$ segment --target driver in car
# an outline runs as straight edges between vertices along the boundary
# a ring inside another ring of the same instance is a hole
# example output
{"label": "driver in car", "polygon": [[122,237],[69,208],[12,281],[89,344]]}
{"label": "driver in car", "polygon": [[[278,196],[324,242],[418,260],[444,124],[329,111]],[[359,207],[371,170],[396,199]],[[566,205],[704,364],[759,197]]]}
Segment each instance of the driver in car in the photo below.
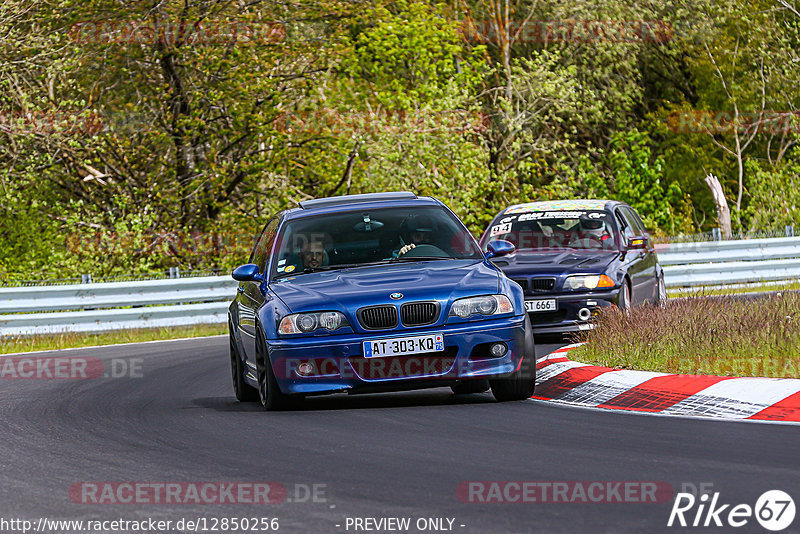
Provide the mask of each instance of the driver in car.
{"label": "driver in car", "polygon": [[315,269],[328,264],[328,256],[325,248],[326,236],[313,235],[309,237],[303,236],[301,250],[297,253],[301,264],[302,269]]}
{"label": "driver in car", "polygon": [[606,228],[605,224],[602,220],[594,219],[581,219],[579,225],[579,232],[573,239],[572,245],[578,244],[585,248],[603,248],[605,241],[611,237]]}
{"label": "driver in car", "polygon": [[304,269],[307,268],[317,268],[323,265],[325,255],[325,251],[321,242],[313,242],[308,244],[300,251],[299,256]]}
{"label": "driver in car", "polygon": [[407,253],[419,245],[433,244],[434,236],[437,229],[436,223],[431,217],[424,215],[420,215],[411,217],[402,223],[400,230],[404,244],[400,249],[393,252],[393,257],[400,257]]}

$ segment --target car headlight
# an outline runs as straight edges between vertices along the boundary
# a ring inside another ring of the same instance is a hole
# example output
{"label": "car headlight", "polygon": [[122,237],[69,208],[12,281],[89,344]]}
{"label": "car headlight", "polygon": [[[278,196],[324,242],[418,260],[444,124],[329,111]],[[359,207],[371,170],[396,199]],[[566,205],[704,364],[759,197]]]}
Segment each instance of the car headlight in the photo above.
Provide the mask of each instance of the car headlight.
{"label": "car headlight", "polygon": [[463,318],[467,318],[475,314],[484,315],[492,315],[509,313],[513,312],[513,307],[508,297],[504,295],[486,295],[488,296],[471,297],[459,299],[452,303],[450,314]]}
{"label": "car headlight", "polygon": [[292,314],[284,317],[280,322],[279,329],[279,334],[289,334],[310,333],[320,329],[325,329],[331,331],[335,330],[344,326],[350,326],[345,316],[339,312],[333,311],[326,312],[316,312]]}
{"label": "car headlight", "polygon": [[614,287],[615,283],[608,275],[603,274],[601,275],[580,275],[567,277],[564,283],[564,289],[567,290],[586,289],[609,288]]}

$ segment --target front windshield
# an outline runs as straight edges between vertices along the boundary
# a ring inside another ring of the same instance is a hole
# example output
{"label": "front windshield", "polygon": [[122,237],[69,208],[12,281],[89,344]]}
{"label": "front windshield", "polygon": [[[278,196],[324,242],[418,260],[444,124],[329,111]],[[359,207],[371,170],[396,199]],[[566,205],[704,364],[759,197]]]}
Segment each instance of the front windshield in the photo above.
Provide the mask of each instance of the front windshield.
{"label": "front windshield", "polygon": [[273,265],[272,276],[285,276],[299,273],[396,261],[410,261],[428,259],[481,259],[482,255],[473,238],[461,224],[445,209],[438,207],[403,207],[353,211],[344,213],[322,214],[289,221],[284,228],[276,246],[277,255]]}
{"label": "front windshield", "polygon": [[616,250],[615,227],[610,213],[599,210],[567,211],[558,210],[536,211],[498,217],[492,224],[484,237],[484,245],[493,240],[503,239],[512,242],[518,250],[563,249]]}

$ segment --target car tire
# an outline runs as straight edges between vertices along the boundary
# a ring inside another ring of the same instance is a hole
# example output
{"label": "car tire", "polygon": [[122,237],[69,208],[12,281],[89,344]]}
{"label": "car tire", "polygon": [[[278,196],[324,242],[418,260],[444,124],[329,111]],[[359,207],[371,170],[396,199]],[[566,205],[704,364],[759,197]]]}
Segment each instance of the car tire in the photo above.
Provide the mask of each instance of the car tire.
{"label": "car tire", "polygon": [[630,313],[631,305],[631,291],[630,284],[627,279],[625,279],[622,286],[617,304],[620,310],[626,313]]}
{"label": "car tire", "polygon": [[258,390],[259,400],[263,408],[268,411],[274,411],[292,409],[296,408],[303,400],[302,396],[290,396],[281,392],[278,386],[267,352],[267,347],[262,328],[257,324],[256,347],[256,364],[259,389]]}
{"label": "car tire", "polygon": [[236,399],[241,402],[255,402],[259,400],[259,394],[257,389],[249,385],[246,381],[242,362],[232,330],[229,330],[231,367],[233,384],[234,391]]}
{"label": "car tire", "polygon": [[657,287],[657,294],[656,305],[662,308],[666,307],[668,297],[667,296],[665,282],[663,274],[658,280]]}
{"label": "car tire", "polygon": [[450,386],[453,393],[458,395],[483,393],[489,390],[490,386],[488,380],[466,380]]}
{"label": "car tire", "polygon": [[534,393],[536,378],[536,360],[534,338],[529,316],[525,313],[525,336],[524,347],[525,353],[518,369],[506,377],[490,380],[491,391],[496,400],[501,402],[523,400],[530,398]]}

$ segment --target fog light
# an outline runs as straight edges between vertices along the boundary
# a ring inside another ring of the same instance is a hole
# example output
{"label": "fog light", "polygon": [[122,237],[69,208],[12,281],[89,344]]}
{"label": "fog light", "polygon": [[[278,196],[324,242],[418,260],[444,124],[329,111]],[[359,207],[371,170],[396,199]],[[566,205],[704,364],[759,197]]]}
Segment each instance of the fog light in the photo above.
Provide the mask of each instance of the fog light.
{"label": "fog light", "polygon": [[507,350],[507,346],[503,343],[493,343],[490,348],[490,354],[494,357],[500,357],[506,354]]}
{"label": "fog light", "polygon": [[583,321],[588,321],[591,316],[591,311],[587,308],[583,308],[578,311],[578,318]]}
{"label": "fog light", "polygon": [[314,368],[312,364],[307,362],[303,362],[298,365],[297,370],[299,374],[306,376],[312,374],[314,370]]}

